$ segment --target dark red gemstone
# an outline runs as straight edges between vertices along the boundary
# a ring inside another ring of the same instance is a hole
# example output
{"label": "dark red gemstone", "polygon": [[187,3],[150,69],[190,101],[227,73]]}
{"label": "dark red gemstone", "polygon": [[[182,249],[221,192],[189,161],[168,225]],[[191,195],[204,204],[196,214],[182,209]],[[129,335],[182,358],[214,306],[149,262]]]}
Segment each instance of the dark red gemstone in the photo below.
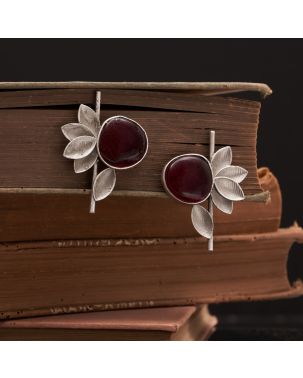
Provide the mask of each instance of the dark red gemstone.
{"label": "dark red gemstone", "polygon": [[121,117],[116,117],[108,120],[103,127],[99,135],[98,146],[100,156],[105,163],[115,168],[127,168],[132,166],[139,162],[145,155],[147,148],[147,139],[144,130],[135,122],[127,118]]}
{"label": "dark red gemstone", "polygon": [[164,172],[164,178],[167,189],[175,198],[183,202],[192,204],[201,202],[207,198],[212,188],[213,178],[210,166],[207,160],[201,156],[197,155],[182,155],[169,163]]}

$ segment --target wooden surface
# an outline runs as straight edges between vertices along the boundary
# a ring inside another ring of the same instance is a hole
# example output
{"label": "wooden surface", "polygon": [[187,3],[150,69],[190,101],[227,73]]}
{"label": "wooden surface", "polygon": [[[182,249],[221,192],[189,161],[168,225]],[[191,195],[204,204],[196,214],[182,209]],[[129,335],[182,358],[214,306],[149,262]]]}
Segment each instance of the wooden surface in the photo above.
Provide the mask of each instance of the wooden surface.
{"label": "wooden surface", "polygon": [[[242,166],[250,172],[242,185],[246,195],[252,195],[260,192],[256,169],[256,143],[260,106],[258,102],[217,97],[201,96],[201,94],[157,92],[104,90],[104,104],[101,108],[101,121],[111,116],[119,114],[135,119],[143,126],[149,136],[149,151],[143,162],[133,169],[117,172],[117,183],[116,190],[131,191],[163,192],[161,181],[161,173],[164,165],[175,155],[192,152],[208,155],[209,129],[216,130],[216,148],[231,144],[233,151],[233,164]],[[92,102],[92,90],[39,90],[34,91],[0,92],[0,158],[2,163],[0,167],[1,188],[46,188],[83,189],[91,187],[91,171],[76,175],[73,170],[73,162],[64,158],[62,154],[67,142],[59,128],[64,124],[77,121],[77,103],[82,102]]]}
{"label": "wooden surface", "polygon": [[[0,241],[80,239],[92,238],[114,238],[185,237],[198,236],[191,222],[191,206],[185,205],[167,197],[137,196],[127,197],[114,195],[96,205],[96,213],[92,215],[88,213],[89,199],[89,194],[53,193],[44,192],[28,193],[21,190],[17,192],[0,193],[0,212],[1,216],[0,229]],[[227,215],[215,209],[215,235],[242,233],[259,233],[276,231],[280,224],[282,203],[279,185],[272,173],[266,168],[261,168],[258,175],[262,190],[270,192],[270,199],[266,202],[235,202],[232,215]]]}
{"label": "wooden surface", "polygon": [[289,229],[282,229],[277,232],[260,234],[217,236],[214,241],[214,253],[208,253],[206,241],[201,238],[189,238],[171,239],[167,238],[137,239],[70,240],[64,241],[4,243],[0,247],[0,317],[4,319],[29,316],[78,312],[145,307],[183,305],[241,300],[270,299],[300,295],[303,291],[302,284],[292,288],[288,282],[286,265],[290,246],[296,241],[303,242],[303,230],[295,226]]}

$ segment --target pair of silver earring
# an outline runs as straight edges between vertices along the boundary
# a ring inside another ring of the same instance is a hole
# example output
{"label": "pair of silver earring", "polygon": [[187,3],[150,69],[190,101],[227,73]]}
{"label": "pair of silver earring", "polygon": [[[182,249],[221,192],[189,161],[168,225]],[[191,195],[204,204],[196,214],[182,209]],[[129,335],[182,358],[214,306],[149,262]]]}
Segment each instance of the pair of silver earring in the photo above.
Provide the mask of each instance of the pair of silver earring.
{"label": "pair of silver earring", "polygon": [[[89,213],[95,213],[95,202],[106,198],[113,191],[116,181],[116,170],[123,170],[131,168],[139,164],[147,154],[148,148],[148,137],[142,126],[134,120],[120,115],[111,117],[100,123],[101,92],[96,92],[96,111],[85,105],[80,105],[78,113],[78,123],[70,123],[62,126],[62,132],[69,141],[62,156],[74,160],[74,172],[79,173],[84,172],[93,167],[92,189]],[[244,194],[239,184],[243,181],[248,173],[244,168],[232,165],[232,152],[231,147],[227,146],[215,151],[215,131],[210,131],[209,158],[199,154],[185,154],[174,157],[164,167],[162,173],[162,181],[165,192],[178,201],[193,206],[191,214],[192,223],[197,232],[208,239],[208,250],[213,251],[213,204],[224,213],[231,214],[233,207],[233,201],[239,201],[244,199]],[[98,174],[98,164],[99,160],[107,167]],[[200,205],[208,200],[208,209]]]}

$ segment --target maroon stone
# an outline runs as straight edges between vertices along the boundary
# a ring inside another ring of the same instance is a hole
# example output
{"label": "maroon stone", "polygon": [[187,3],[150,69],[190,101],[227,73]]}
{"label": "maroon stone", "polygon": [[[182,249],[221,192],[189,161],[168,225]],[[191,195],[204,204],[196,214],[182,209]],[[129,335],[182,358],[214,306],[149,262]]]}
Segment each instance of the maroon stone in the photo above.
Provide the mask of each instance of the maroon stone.
{"label": "maroon stone", "polygon": [[170,193],[180,201],[192,204],[201,202],[207,198],[212,188],[213,178],[210,166],[207,160],[201,156],[191,155],[184,155],[179,157],[178,157],[169,163],[164,172],[164,177],[167,188]]}
{"label": "maroon stone", "polygon": [[127,168],[132,166],[139,162],[145,155],[147,148],[147,139],[144,131],[138,124],[131,120],[121,117],[116,117],[109,120],[103,127],[99,135],[98,146],[100,158],[107,164],[115,168]]}

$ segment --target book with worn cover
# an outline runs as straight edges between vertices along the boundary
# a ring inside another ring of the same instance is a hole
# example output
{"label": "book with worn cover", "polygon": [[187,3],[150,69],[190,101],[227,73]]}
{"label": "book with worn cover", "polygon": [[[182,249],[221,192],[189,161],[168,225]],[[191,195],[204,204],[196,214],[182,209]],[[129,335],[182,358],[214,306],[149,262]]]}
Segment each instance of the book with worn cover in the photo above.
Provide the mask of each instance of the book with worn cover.
{"label": "book with worn cover", "polygon": [[[0,241],[21,241],[44,240],[108,238],[134,238],[173,237],[192,237],[197,235],[190,218],[191,207],[180,203],[169,198],[161,197],[131,196],[127,197],[114,195],[99,203],[97,210],[94,215],[88,213],[88,205],[89,197],[85,194],[53,193],[26,193],[22,190],[18,192],[8,192],[0,194],[0,211],[1,215],[0,230]],[[276,177],[266,168],[259,168],[258,177],[262,189],[265,193],[269,193],[266,200],[261,202],[247,201],[235,202],[233,213],[229,215],[215,209],[215,235],[252,233],[277,231],[280,223],[282,203],[280,190]]]}
{"label": "book with worn cover", "polygon": [[241,83],[0,83],[0,156],[2,164],[0,168],[1,188],[25,192],[43,190],[48,192],[73,193],[82,193],[86,189],[91,187],[91,172],[75,174],[72,168],[72,162],[62,156],[66,141],[61,132],[61,126],[68,123],[76,122],[79,103],[90,105],[95,103],[95,90],[101,90],[101,122],[109,117],[119,114],[132,118],[139,122],[148,134],[149,144],[148,156],[136,169],[118,171],[116,193],[122,191],[124,195],[148,193],[150,196],[164,192],[161,183],[161,172],[164,166],[173,156],[190,152],[208,155],[209,129],[216,131],[216,144],[224,146],[232,145],[233,151],[233,164],[241,166],[248,170],[248,175],[243,184],[244,193],[248,196],[257,194],[261,191],[257,175],[256,154],[257,127],[259,122],[260,101],[237,99],[242,91],[259,93],[264,97],[272,92],[265,84]]}
{"label": "book with worn cover", "polygon": [[275,232],[252,234],[215,236],[216,249],[214,253],[209,253],[205,241],[200,238],[105,239],[2,243],[0,247],[0,319],[21,317],[76,312],[147,307],[184,305],[227,301],[269,299],[293,296],[302,294],[302,285],[292,286],[287,278],[287,260],[290,247],[295,242],[303,242],[303,230],[296,225],[288,229],[281,229]]}
{"label": "book with worn cover", "polygon": [[[258,94],[261,99],[272,93],[266,84],[242,83],[97,83],[84,82],[45,83],[0,83],[0,157],[2,163],[0,169],[0,208],[2,219],[0,230],[0,241],[50,240],[80,238],[186,237],[197,235],[190,222],[190,207],[168,198],[161,183],[161,173],[164,166],[174,155],[185,153],[204,153],[208,151],[210,128],[216,132],[216,144],[221,145],[231,145],[233,149],[233,164],[242,166],[248,170],[248,175],[243,184],[247,202],[235,204],[235,210],[232,216],[225,215],[218,211],[215,215],[215,234],[228,234],[264,231],[270,232],[277,229],[278,213],[269,214],[268,195],[266,174],[262,171],[257,174],[256,155],[256,142],[260,108],[260,100],[244,100],[240,98],[243,92]],[[82,103],[92,106],[95,102],[96,89],[101,91],[101,121],[114,114],[128,115],[140,122],[148,134],[150,148],[146,159],[134,169],[118,171],[117,187],[109,198],[98,203],[96,214],[92,217],[87,211],[91,184],[91,172],[74,174],[71,161],[62,156],[66,141],[61,131],[61,125],[76,121],[78,105]],[[254,216],[242,221],[253,208]]]}
{"label": "book with worn cover", "polygon": [[0,324],[0,340],[75,340],[101,340],[163,340],[182,341],[207,340],[215,330],[217,323],[217,318],[209,313],[206,304],[199,307],[192,306],[142,309],[138,310],[134,309],[124,310],[98,312],[79,314],[70,314],[1,321]]}

